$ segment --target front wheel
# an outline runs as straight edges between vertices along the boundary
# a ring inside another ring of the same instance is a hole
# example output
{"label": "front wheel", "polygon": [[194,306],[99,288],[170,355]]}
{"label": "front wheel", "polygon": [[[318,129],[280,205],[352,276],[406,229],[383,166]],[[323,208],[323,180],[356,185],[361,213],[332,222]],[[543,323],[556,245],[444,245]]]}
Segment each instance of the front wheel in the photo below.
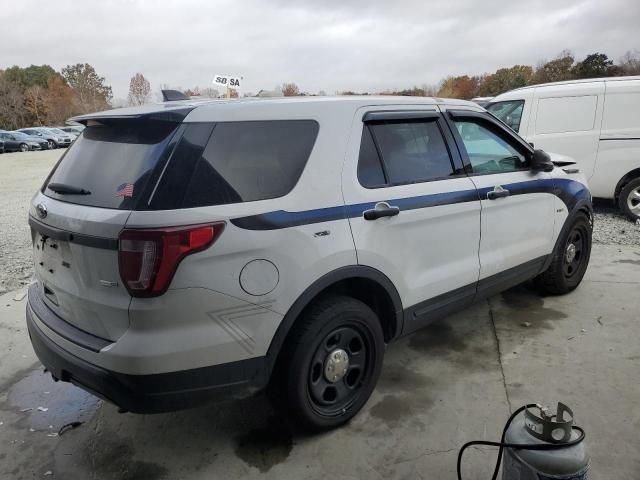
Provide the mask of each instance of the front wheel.
{"label": "front wheel", "polygon": [[567,293],[575,289],[581,282],[589,263],[592,243],[592,224],[585,214],[579,213],[558,242],[558,251],[554,252],[552,262],[547,270],[534,279],[536,286],[544,293],[559,295]]}
{"label": "front wheel", "polygon": [[640,178],[636,178],[625,185],[622,189],[619,196],[619,206],[625,215],[633,221],[636,221],[640,219]]}
{"label": "front wheel", "polygon": [[48,149],[55,149],[57,147],[56,143],[52,140],[48,140],[47,142],[48,144]]}
{"label": "front wheel", "polygon": [[271,389],[277,398],[283,400],[287,413],[292,414],[296,423],[308,430],[323,430],[336,427],[350,420],[364,405],[374,389],[380,374],[385,348],[382,328],[376,314],[365,304],[357,299],[341,296],[328,296],[313,304],[296,323],[285,345],[277,366],[276,377]]}
{"label": "front wheel", "polygon": [[28,145],[23,143],[24,144],[20,144],[19,149],[22,152],[26,152],[30,150]]}

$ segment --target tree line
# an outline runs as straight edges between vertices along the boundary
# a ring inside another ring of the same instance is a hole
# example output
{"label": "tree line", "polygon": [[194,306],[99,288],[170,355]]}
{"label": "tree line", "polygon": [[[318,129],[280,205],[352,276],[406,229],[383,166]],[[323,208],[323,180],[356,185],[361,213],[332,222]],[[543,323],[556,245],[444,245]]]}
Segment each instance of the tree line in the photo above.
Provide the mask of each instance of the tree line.
{"label": "tree line", "polygon": [[[492,73],[476,75],[448,76],[441,80],[437,86],[429,86],[415,87],[408,89],[377,92],[384,95],[431,96],[464,99],[469,100],[475,97],[492,97],[513,89],[531,85],[560,81],[577,79],[635,75],[640,75],[640,50],[627,51],[616,63],[603,53],[591,53],[578,62],[570,51],[564,50],[555,58],[549,61],[541,61],[535,67],[528,65],[516,65],[506,68],[501,68]],[[342,92],[342,94],[354,94],[354,92]]]}
{"label": "tree line", "polygon": [[96,111],[109,108],[113,90],[105,83],[105,79],[96,73],[95,68],[88,64],[67,65],[58,72],[48,65],[23,67],[15,66],[0,71],[0,128],[11,129],[40,125],[62,125],[66,119],[74,115]]}
{"label": "tree line", "polygon": [[[36,125],[59,125],[72,116],[111,108],[113,96],[112,89],[90,64],[67,65],[58,72],[48,65],[23,67],[15,66],[0,71],[0,128],[9,130]],[[565,80],[611,76],[640,75],[640,50],[629,51],[616,62],[603,53],[591,53],[578,62],[572,52],[564,50],[553,60],[539,62],[535,67],[528,65],[516,65],[480,75],[447,76],[435,86],[424,85],[400,90],[387,90],[379,92],[360,92],[360,94],[402,95],[409,96],[433,96],[466,99],[485,96],[495,96],[506,91],[524,86]],[[151,94],[151,84],[140,72],[131,77],[127,105],[140,105],[149,101]],[[300,90],[296,84],[289,82],[279,86],[269,93],[286,96],[309,95]],[[201,90],[197,88],[185,90],[186,95],[218,97],[218,90],[211,88]],[[340,95],[355,95],[353,91],[335,92]],[[232,90],[232,96],[237,97],[239,92]],[[323,90],[317,95],[325,95]],[[243,96],[253,96],[249,92]]]}

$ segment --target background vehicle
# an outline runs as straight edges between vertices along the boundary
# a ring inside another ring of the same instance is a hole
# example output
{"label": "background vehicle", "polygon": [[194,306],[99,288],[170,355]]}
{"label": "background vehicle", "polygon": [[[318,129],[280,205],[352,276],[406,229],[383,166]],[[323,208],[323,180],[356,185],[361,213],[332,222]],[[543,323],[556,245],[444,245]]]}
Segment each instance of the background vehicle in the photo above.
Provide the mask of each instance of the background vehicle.
{"label": "background vehicle", "polygon": [[544,292],[562,294],[577,288],[588,265],[591,245],[591,208],[588,187],[568,176],[499,121],[472,102],[412,97],[352,97],[271,98],[222,102],[185,101],[84,115],[80,120],[90,123],[33,199],[30,210],[36,283],[29,288],[27,320],[35,352],[56,378],[74,382],[135,413],[178,409],[203,400],[214,391],[231,388],[269,389],[281,406],[303,426],[316,429],[333,427],[351,419],[368,400],[380,373],[386,344],[456,310],[533,277]]}
{"label": "background vehicle", "polygon": [[486,107],[487,103],[488,105],[494,97],[475,97],[471,99],[471,101],[483,107]]}
{"label": "background vehicle", "polygon": [[487,110],[502,120],[538,148],[567,155],[574,158],[587,178],[594,197],[614,199],[625,214],[632,220],[640,219],[640,76],[568,81],[520,88],[498,96],[488,105]]}
{"label": "background vehicle", "polygon": [[4,143],[4,148],[5,152],[20,151],[24,152],[32,150],[39,150],[41,147],[39,142],[19,132],[0,132],[0,138]]}
{"label": "background vehicle", "polygon": [[0,154],[5,152],[4,146],[4,142],[0,137]]}
{"label": "background vehicle", "polygon": [[68,133],[58,128],[54,127],[46,127],[48,130],[62,137],[63,139],[63,146],[69,146],[70,143],[73,142],[78,135],[74,133]]}
{"label": "background vehicle", "polygon": [[40,137],[29,135],[19,131],[13,131],[9,132],[14,135],[18,139],[25,140],[36,144],[35,148],[32,149],[39,150],[48,150],[48,141]]}
{"label": "background vehicle", "polygon": [[84,127],[80,125],[76,125],[78,126],[68,126],[56,127],[59,129],[68,134],[72,134],[76,137],[83,131]]}
{"label": "background vehicle", "polygon": [[[57,148],[65,144],[65,138],[62,137],[62,135],[56,134],[48,129],[41,127],[32,127],[28,128],[24,128],[17,130],[29,135],[31,135],[45,139],[48,143],[48,148],[51,149]],[[67,136],[66,140],[67,146],[71,143],[70,139]]]}

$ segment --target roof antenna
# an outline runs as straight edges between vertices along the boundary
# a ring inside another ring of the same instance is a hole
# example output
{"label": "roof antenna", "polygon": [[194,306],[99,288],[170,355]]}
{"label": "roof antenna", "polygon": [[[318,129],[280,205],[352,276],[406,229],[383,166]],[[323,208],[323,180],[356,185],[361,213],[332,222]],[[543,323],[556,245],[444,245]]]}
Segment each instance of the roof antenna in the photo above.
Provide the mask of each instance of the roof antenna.
{"label": "roof antenna", "polygon": [[189,100],[190,98],[183,93],[177,90],[163,90],[165,89],[161,90],[164,102],[176,101]]}

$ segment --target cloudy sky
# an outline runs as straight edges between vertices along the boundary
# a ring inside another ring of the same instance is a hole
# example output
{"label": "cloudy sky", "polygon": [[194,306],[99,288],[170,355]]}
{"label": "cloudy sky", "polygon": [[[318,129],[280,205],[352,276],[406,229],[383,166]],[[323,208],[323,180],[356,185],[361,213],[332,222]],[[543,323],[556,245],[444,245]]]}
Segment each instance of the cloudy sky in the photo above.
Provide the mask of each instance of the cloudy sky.
{"label": "cloudy sky", "polygon": [[579,58],[598,50],[616,60],[629,49],[640,48],[640,0],[465,0],[345,0],[341,1],[307,0],[178,1],[162,0],[19,0],[4,2],[0,14],[0,69],[13,65],[48,64],[58,69],[68,64],[89,62],[112,85],[115,98],[126,98],[130,76],[140,71],[149,79],[155,91],[161,85],[208,88],[215,72],[244,75],[244,91],[256,92],[292,80],[304,91],[333,93],[340,90],[370,91],[436,83],[447,74],[476,74],[519,63],[532,64],[555,57],[562,49],[570,49]]}

